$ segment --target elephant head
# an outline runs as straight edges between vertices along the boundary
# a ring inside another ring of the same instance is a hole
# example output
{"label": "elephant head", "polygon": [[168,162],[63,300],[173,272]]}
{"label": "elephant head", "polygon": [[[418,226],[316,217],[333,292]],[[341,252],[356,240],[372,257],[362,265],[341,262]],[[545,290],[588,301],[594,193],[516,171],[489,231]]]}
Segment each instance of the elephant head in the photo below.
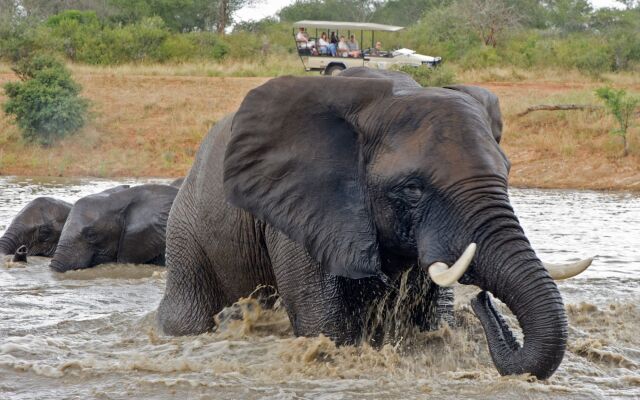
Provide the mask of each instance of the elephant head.
{"label": "elephant head", "polygon": [[[482,292],[472,304],[484,327],[493,361],[501,374],[531,373],[540,378],[549,377],[561,363],[567,343],[567,320],[559,290],[530,245],[510,203],[506,187],[510,163],[498,144],[502,121],[491,121],[495,116],[477,96],[496,97],[479,87],[468,90],[436,88],[394,92],[392,80],[349,77],[305,78],[285,77],[272,80],[248,94],[234,118],[224,164],[224,184],[227,200],[277,228],[299,244],[330,273],[349,278],[379,277],[385,281],[414,264],[429,268],[433,279],[445,285],[453,281],[480,286]],[[516,316],[525,336],[522,344],[518,343],[492,304],[487,291],[503,301]]]}
{"label": "elephant head", "polygon": [[39,197],[27,204],[15,217],[0,240],[0,254],[14,254],[18,248],[25,246],[26,255],[35,256],[52,256],[55,251],[60,235],[72,205],[64,201],[48,197]]}
{"label": "elephant head", "polygon": [[59,273],[72,269],[82,269],[109,262],[128,263],[143,263],[163,261],[165,245],[165,234],[167,217],[178,189],[167,185],[142,185],[133,187],[122,186],[82,198],[74,205],[64,226],[56,251],[50,264],[51,268]]}

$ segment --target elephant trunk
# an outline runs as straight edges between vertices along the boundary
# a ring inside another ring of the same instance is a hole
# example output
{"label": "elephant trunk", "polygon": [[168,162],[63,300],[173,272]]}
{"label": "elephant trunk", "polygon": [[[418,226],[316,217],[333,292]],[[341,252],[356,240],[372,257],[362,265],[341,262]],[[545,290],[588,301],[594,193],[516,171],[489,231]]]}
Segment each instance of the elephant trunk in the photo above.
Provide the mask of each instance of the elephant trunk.
{"label": "elephant trunk", "polygon": [[51,269],[57,272],[64,272],[75,269],[85,269],[100,262],[95,262],[96,256],[91,248],[85,245],[79,244],[72,244],[67,240],[63,240],[58,243],[49,265]]}
{"label": "elephant trunk", "polygon": [[[483,290],[472,302],[473,309],[483,325],[491,356],[497,369],[502,375],[530,373],[541,379],[546,379],[554,373],[562,361],[567,341],[567,321],[561,296],[557,287],[532,250],[529,254],[521,253],[504,262],[501,266],[492,270],[484,279],[480,279],[478,284]],[[506,304],[516,317],[523,332],[523,343],[520,345],[505,322],[492,303],[487,291],[491,293]],[[481,250],[479,264],[483,263],[482,251],[500,251],[487,248]]]}
{"label": "elephant trunk", "polygon": [[[466,192],[466,214],[473,217],[463,219],[464,231],[471,233],[463,238],[465,245],[471,242],[477,243],[475,258],[470,270],[459,282],[478,285],[483,291],[472,301],[472,306],[484,329],[490,353],[496,367],[502,375],[529,373],[540,379],[546,379],[554,373],[562,361],[567,343],[567,320],[561,295],[556,285],[533,250],[509,203],[506,189],[489,191],[480,189]],[[503,302],[515,314],[523,334],[523,344],[518,342],[502,317],[494,306],[487,292],[491,293]]]}
{"label": "elephant trunk", "polygon": [[8,232],[0,238],[0,255],[4,255],[13,254],[17,248],[18,244],[15,238]]}

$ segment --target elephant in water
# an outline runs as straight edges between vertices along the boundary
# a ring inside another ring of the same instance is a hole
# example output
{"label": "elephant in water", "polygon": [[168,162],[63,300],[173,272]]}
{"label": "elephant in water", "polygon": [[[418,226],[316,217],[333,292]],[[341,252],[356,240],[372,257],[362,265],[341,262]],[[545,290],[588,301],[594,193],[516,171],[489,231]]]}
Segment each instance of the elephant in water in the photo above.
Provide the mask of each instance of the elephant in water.
{"label": "elephant in water", "polygon": [[51,257],[55,252],[59,238],[68,215],[72,207],[70,203],[49,197],[39,197],[28,203],[14,218],[4,234],[0,239],[0,255],[18,254],[14,261],[26,261],[26,256],[42,256]]}
{"label": "elephant in water", "polygon": [[58,245],[49,267],[58,272],[64,272],[68,270],[88,268],[103,263],[146,263],[164,265],[165,233],[167,217],[179,188],[168,185],[149,184],[106,191],[81,198],[73,207],[64,226]]}
{"label": "elephant in water", "polygon": [[[372,339],[370,309],[399,293],[400,280],[423,280],[447,287],[457,282],[479,286],[482,290],[471,305],[483,324],[493,362],[501,374],[531,373],[541,379],[551,376],[562,360],[567,343],[567,320],[561,296],[552,276],[535,254],[508,200],[507,183],[510,163],[498,144],[502,124],[493,121],[498,98],[480,87],[426,88],[411,84],[406,75],[390,72],[374,76],[361,69],[356,76],[276,78],[249,92],[236,113],[221,120],[207,136],[173,206],[167,226],[167,279],[165,292],[158,309],[158,324],[168,334],[196,334],[215,328],[214,315],[241,296],[248,296],[258,284],[277,287],[296,335],[326,335],[341,345]],[[442,295],[430,290],[413,292],[425,298],[400,298],[411,315],[409,320],[422,329]],[[516,316],[525,335],[522,345],[516,340],[488,296],[489,292],[504,302]]]}

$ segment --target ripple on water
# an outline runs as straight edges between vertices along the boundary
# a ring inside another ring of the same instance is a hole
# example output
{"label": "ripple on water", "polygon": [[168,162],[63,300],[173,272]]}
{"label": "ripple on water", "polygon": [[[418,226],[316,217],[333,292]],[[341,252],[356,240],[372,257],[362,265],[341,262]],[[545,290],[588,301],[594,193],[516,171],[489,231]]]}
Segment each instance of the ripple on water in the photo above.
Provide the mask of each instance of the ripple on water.
{"label": "ripple on water", "polygon": [[[565,298],[570,327],[569,347],[562,366],[550,380],[540,382],[528,376],[498,377],[488,353],[482,329],[467,303],[478,289],[460,286],[456,288],[456,325],[433,332],[415,334],[398,345],[374,349],[366,345],[337,347],[326,337],[294,338],[284,310],[264,310],[252,300],[239,301],[240,318],[223,321],[223,328],[214,333],[179,338],[163,336],[156,328],[154,311],[163,293],[166,270],[157,266],[111,265],[63,274],[49,271],[47,258],[32,257],[26,266],[0,264],[0,393],[11,399],[54,398],[141,398],[346,399],[499,398],[640,398],[640,312],[638,308],[640,259],[634,240],[640,236],[640,202],[638,196],[587,192],[512,190],[513,201],[524,227],[541,257],[554,263],[597,254],[601,256],[584,276],[558,285]],[[111,181],[56,181],[44,184],[0,178],[0,230],[7,226],[11,218],[28,200],[41,195],[51,195],[71,201],[85,194],[122,183]],[[515,319],[504,310],[508,323],[515,324]],[[621,221],[629,222],[620,230]]]}

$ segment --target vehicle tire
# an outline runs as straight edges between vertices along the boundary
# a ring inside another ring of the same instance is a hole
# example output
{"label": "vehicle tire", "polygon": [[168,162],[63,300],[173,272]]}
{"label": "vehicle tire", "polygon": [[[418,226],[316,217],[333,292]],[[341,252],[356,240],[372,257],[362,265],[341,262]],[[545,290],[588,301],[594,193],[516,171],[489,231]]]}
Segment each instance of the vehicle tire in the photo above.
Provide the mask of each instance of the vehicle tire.
{"label": "vehicle tire", "polygon": [[344,66],[340,65],[332,65],[325,70],[324,74],[328,76],[335,76],[339,74],[342,71],[346,69]]}

